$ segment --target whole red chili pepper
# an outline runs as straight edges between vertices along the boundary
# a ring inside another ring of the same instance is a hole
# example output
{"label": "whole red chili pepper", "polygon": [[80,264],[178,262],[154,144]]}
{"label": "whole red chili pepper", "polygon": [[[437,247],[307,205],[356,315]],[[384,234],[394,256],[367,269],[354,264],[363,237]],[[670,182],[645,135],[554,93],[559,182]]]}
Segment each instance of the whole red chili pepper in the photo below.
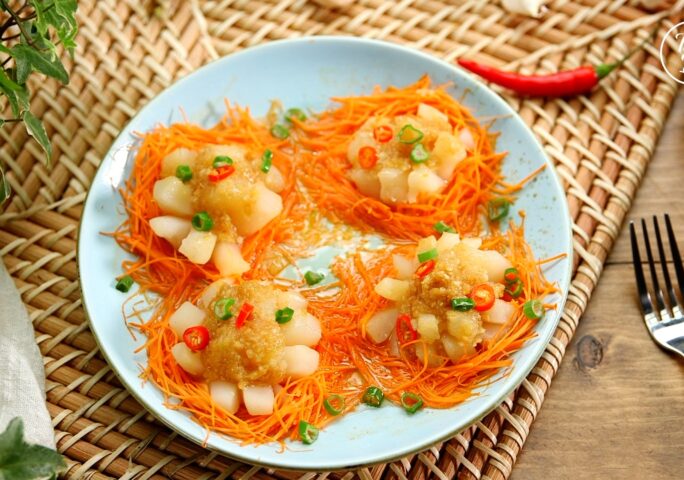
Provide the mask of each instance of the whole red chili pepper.
{"label": "whole red chili pepper", "polygon": [[567,97],[586,93],[593,89],[601,79],[605,77],[631,57],[635,52],[639,50],[654,36],[658,29],[658,25],[649,37],[645,39],[635,48],[629,52],[617,62],[595,66],[584,66],[574,69],[546,75],[524,75],[519,73],[503,71],[471,60],[463,59],[458,60],[459,65],[493,83],[504,87],[524,95],[532,96]]}

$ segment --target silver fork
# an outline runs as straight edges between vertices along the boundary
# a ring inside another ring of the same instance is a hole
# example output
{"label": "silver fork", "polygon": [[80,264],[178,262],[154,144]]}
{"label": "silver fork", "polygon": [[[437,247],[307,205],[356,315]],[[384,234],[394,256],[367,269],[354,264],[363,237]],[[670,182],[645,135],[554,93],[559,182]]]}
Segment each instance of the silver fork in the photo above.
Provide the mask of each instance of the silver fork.
{"label": "silver fork", "polygon": [[652,338],[661,348],[684,356],[684,318],[681,301],[684,297],[684,270],[669,216],[665,213],[666,230],[677,281],[676,292],[671,281],[657,217],[653,216],[653,222],[658,253],[665,289],[661,289],[656,269],[657,263],[654,259],[645,220],[641,218],[641,224],[649,269],[652,282],[652,289],[655,299],[651,295],[647,286],[637,240],[634,222],[630,222],[630,235],[636,281],[645,323]]}

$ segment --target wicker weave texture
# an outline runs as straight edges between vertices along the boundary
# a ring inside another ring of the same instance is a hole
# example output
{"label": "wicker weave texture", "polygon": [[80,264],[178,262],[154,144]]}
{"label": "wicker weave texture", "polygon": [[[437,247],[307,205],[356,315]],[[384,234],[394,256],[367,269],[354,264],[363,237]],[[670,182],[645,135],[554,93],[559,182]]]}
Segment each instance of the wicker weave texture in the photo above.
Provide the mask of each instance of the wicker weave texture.
{"label": "wicker weave texture", "polygon": [[[99,352],[81,305],[75,256],[78,223],[86,193],[96,169],[117,133],[141,106],[176,79],[215,58],[265,41],[308,35],[339,34],[381,39],[410,45],[450,61],[462,55],[525,72],[549,72],[617,58],[646,36],[661,18],[660,35],[679,20],[684,0],[649,13],[624,0],[551,1],[548,12],[538,20],[507,14],[495,0],[360,0],[342,11],[326,9],[306,0],[171,0],[154,2],[81,0],[79,14],[81,29],[78,51],[69,66],[72,76],[70,86],[61,88],[53,81],[33,83],[33,106],[46,125],[55,149],[55,162],[50,170],[41,164],[42,154],[19,126],[4,126],[0,156],[15,194],[0,216],[0,253],[29,310],[46,367],[48,407],[57,432],[58,449],[68,457],[69,469],[64,478],[183,479],[270,478],[417,479],[432,478],[507,479],[600,275],[602,267],[650,159],[677,87],[661,68],[658,50],[660,36],[589,96],[566,100],[520,99],[502,92],[540,139],[564,183],[573,221],[576,267],[567,304],[559,328],[538,364],[516,393],[480,422],[443,444],[397,462],[354,471],[324,474],[273,471],[238,463],[189,443],[158,423],[126,392]],[[673,42],[665,49],[669,63],[680,62]]]}

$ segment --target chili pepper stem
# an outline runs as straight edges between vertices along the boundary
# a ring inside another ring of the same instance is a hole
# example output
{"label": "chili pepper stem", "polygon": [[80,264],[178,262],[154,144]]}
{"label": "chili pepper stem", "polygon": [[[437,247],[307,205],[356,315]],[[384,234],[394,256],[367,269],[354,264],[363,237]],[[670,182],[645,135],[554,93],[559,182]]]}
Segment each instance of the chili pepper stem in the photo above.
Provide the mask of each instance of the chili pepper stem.
{"label": "chili pepper stem", "polygon": [[650,41],[655,37],[660,26],[661,22],[659,21],[656,26],[649,35],[633,48],[619,60],[615,62],[600,64],[594,67],[597,75],[599,79],[603,79],[631,58],[635,53],[639,51]]}

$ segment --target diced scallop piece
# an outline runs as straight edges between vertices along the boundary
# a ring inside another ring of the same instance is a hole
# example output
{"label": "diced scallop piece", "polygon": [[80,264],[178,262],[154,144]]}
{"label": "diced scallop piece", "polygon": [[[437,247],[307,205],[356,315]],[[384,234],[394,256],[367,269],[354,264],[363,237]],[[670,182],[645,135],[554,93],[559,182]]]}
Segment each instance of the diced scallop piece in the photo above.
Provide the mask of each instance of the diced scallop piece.
{"label": "diced scallop piece", "polygon": [[479,249],[482,244],[482,239],[479,237],[466,237],[461,240],[462,243],[470,248],[475,249]]}
{"label": "diced scallop piece", "polygon": [[234,281],[231,279],[221,279],[214,282],[204,289],[199,299],[198,304],[206,308],[210,306],[211,303],[218,294],[221,288],[226,285],[233,285]]}
{"label": "diced scallop piece", "polygon": [[515,312],[516,309],[514,305],[501,299],[496,299],[492,308],[483,314],[483,321],[495,324],[504,324],[508,322]]}
{"label": "diced scallop piece", "polygon": [[401,357],[399,342],[397,336],[396,329],[393,329],[389,336],[388,343],[388,350],[391,356],[396,357]]}
{"label": "diced scallop piece", "polygon": [[408,190],[407,201],[410,203],[416,202],[419,195],[422,194],[433,194],[442,190],[446,182],[442,178],[429,168],[423,165],[411,172],[408,176]]}
{"label": "diced scallop piece", "polygon": [[419,264],[416,258],[408,258],[402,255],[394,254],[392,258],[395,269],[398,275],[399,279],[406,280],[411,278],[414,274]]}
{"label": "diced scallop piece", "polygon": [[380,186],[380,199],[389,203],[398,203],[407,201],[409,191],[408,184],[409,173],[400,169],[392,168],[384,168],[379,171],[377,176]]}
{"label": "diced scallop piece", "polygon": [[301,312],[306,312],[308,302],[302,295],[297,292],[291,291],[282,291],[284,292],[279,292],[277,304],[278,309],[287,307],[291,308],[296,312],[303,311]]}
{"label": "diced scallop piece", "polygon": [[268,189],[262,182],[258,182],[249,190],[245,191],[245,196],[239,200],[225,205],[226,210],[229,214],[240,235],[247,236],[259,230],[278,215],[279,215],[283,208],[282,199],[278,194]]}
{"label": "diced scallop piece", "polygon": [[372,171],[359,168],[354,168],[349,171],[349,177],[355,185],[358,190],[365,195],[380,199],[381,185],[377,175]]}
{"label": "diced scallop piece", "polygon": [[372,341],[377,344],[381,343],[388,339],[394,330],[395,329],[398,313],[397,309],[388,309],[374,313],[366,324],[366,332]]}
{"label": "diced scallop piece", "polygon": [[196,376],[201,375],[204,370],[200,354],[193,352],[186,344],[181,342],[176,344],[171,348],[171,352],[174,358],[180,367],[188,373]]}
{"label": "diced scallop piece", "polygon": [[322,334],[319,320],[314,316],[302,310],[295,312],[290,321],[281,325],[281,329],[284,334],[285,345],[290,346],[296,345],[315,346],[319,341]]}
{"label": "diced scallop piece", "polygon": [[285,181],[283,176],[278,167],[272,166],[268,172],[265,177],[265,185],[271,190],[277,193],[281,192],[285,185]]}
{"label": "diced scallop piece", "polygon": [[236,413],[240,406],[241,401],[240,396],[240,392],[238,388],[234,383],[222,381],[214,381],[209,386],[211,398],[217,404],[228,412],[232,414]]}
{"label": "diced scallop piece", "polygon": [[461,342],[468,344],[473,344],[480,336],[482,332],[479,315],[476,311],[471,310],[466,312],[454,311],[446,311],[447,325],[447,330],[450,335]]}
{"label": "diced scallop piece", "polygon": [[442,345],[446,354],[452,361],[456,361],[461,358],[465,354],[470,352],[470,348],[467,347],[462,343],[456,340],[450,335],[443,335],[441,339]]}
{"label": "diced scallop piece", "polygon": [[469,128],[465,127],[459,131],[455,130],[454,134],[459,136],[459,138],[467,150],[472,150],[475,146],[475,141],[472,133]]}
{"label": "diced scallop piece", "polygon": [[243,402],[249,414],[254,416],[259,415],[268,415],[272,414],[275,401],[275,397],[272,385],[259,385],[257,386],[248,386],[243,388],[242,393]]}
{"label": "diced scallop piece", "polygon": [[188,301],[186,301],[169,317],[169,325],[180,338],[181,338],[186,329],[194,326],[201,325],[205,317],[205,312]]}
{"label": "diced scallop piece", "polygon": [[367,130],[362,128],[353,137],[348,146],[347,155],[350,162],[354,163],[358,162],[358,153],[361,148],[365,146],[369,146],[376,147],[377,145],[373,138],[371,130]]}
{"label": "diced scallop piece", "polygon": [[429,314],[419,314],[417,320],[417,330],[420,335],[422,339],[428,342],[434,342],[440,338],[439,325],[438,321],[435,315]]}
{"label": "diced scallop piece", "polygon": [[304,377],[313,374],[318,367],[320,354],[315,350],[305,345],[295,345],[284,347],[284,356],[286,364],[285,374],[295,379]]}
{"label": "diced scallop piece", "polygon": [[455,246],[460,242],[460,236],[456,233],[448,232],[444,232],[437,241],[437,249],[439,253],[445,252],[449,250]]}
{"label": "diced scallop piece", "polygon": [[212,257],[214,263],[222,276],[240,275],[250,269],[250,264],[245,261],[241,254],[240,248],[236,243],[224,242],[223,241],[217,243],[214,249]]}
{"label": "diced scallop piece", "polygon": [[158,216],[160,217],[151,218],[149,222],[154,233],[158,236],[165,239],[174,246],[174,248],[178,249],[182,241],[189,233],[191,229],[191,221],[173,216]]}
{"label": "diced scallop piece", "polygon": [[431,236],[421,238],[417,245],[417,252],[424,252],[432,249],[437,247],[438,243],[437,238],[433,235],[429,235]]}
{"label": "diced scallop piece", "polygon": [[188,165],[192,170],[196,156],[196,153],[185,148],[178,148],[162,159],[161,175],[162,177],[175,176],[177,167],[181,165]]}
{"label": "diced scallop piece", "polygon": [[488,275],[489,281],[502,283],[504,279],[504,273],[507,268],[511,268],[512,266],[511,262],[501,254],[499,252],[492,250],[480,250],[476,253],[481,265],[486,271]]}
{"label": "diced scallop piece", "polygon": [[408,294],[410,285],[407,280],[399,280],[389,277],[385,277],[377,284],[374,289],[377,294],[386,299],[394,301],[403,300],[406,296]]}
{"label": "diced scallop piece", "polygon": [[153,189],[153,197],[162,211],[166,214],[188,217],[193,216],[192,192],[191,187],[185,184],[175,176],[170,176],[155,182]]}
{"label": "diced scallop piece", "polygon": [[427,358],[427,363],[429,367],[434,367],[438,366],[443,363],[444,357],[438,353],[435,343],[418,342],[420,343],[415,344],[415,352],[417,357],[422,363]]}
{"label": "diced scallop piece", "polygon": [[447,132],[439,132],[431,155],[437,160],[437,172],[440,177],[445,180],[449,180],[452,176],[456,165],[465,158],[467,154],[464,146],[458,138]]}
{"label": "diced scallop piece", "polygon": [[417,116],[437,126],[441,126],[443,127],[450,128],[448,116],[437,109],[427,104],[422,103],[418,105],[417,112]]}
{"label": "diced scallop piece", "polygon": [[217,236],[210,232],[202,232],[193,229],[183,241],[182,241],[178,251],[187,257],[192,262],[196,264],[206,264],[210,259],[217,241]]}
{"label": "diced scallop piece", "polygon": [[502,325],[491,323],[484,323],[484,330],[483,339],[490,340],[496,337],[499,333],[504,327]]}

